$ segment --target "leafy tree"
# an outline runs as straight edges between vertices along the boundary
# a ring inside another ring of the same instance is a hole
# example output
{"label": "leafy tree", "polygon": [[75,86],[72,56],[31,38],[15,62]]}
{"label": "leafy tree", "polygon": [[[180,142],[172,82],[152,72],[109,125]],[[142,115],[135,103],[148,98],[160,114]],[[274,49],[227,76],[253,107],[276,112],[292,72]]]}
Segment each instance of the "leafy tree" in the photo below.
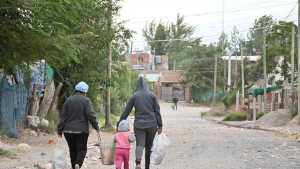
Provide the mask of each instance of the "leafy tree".
{"label": "leafy tree", "polygon": [[175,40],[174,41],[170,41],[168,47],[168,51],[167,55],[169,56],[169,67],[171,67],[174,69],[179,69],[183,68],[181,63],[184,58],[182,57],[182,53],[181,51],[185,48],[189,47],[190,49],[195,43],[197,44],[200,40],[200,38],[193,40],[191,38],[194,32],[194,27],[189,25],[185,23],[184,16],[183,16],[179,14],[178,13],[177,18],[175,23],[171,23],[170,28],[170,38]]}
{"label": "leafy tree", "polygon": [[39,38],[35,31],[32,27],[32,14],[30,8],[30,4],[20,0],[4,0],[0,2],[0,68],[4,68],[6,71],[12,69],[15,64],[22,64],[25,62],[31,62],[38,58],[39,49],[41,45],[39,42]]}
{"label": "leafy tree", "polygon": [[165,55],[167,52],[168,41],[170,38],[170,33],[169,27],[165,24],[161,22],[157,23],[154,22],[156,21],[153,21],[143,29],[143,34],[151,48],[151,49],[155,54],[156,55]]}
{"label": "leafy tree", "polygon": [[230,45],[229,47],[231,51],[233,56],[237,56],[240,55],[240,46],[242,41],[241,36],[237,27],[235,25],[234,27],[231,34]]}
{"label": "leafy tree", "polygon": [[[264,31],[269,33],[273,26],[276,22],[275,21],[271,15],[265,15],[255,20],[253,25],[250,29],[248,36],[248,40],[244,43],[244,54],[247,55],[263,55],[263,41]],[[262,59],[261,59],[258,64],[247,64],[247,62],[245,62],[245,80],[246,84],[251,84],[258,80],[263,78],[263,64]]]}
{"label": "leafy tree", "polygon": [[214,68],[214,57],[217,53],[217,51],[215,47],[211,45],[208,46],[199,44],[199,45],[185,51],[183,57],[187,57],[189,59],[185,59],[183,65],[184,63],[184,68],[186,75],[186,80],[189,85],[194,86],[198,88],[201,88],[212,89],[213,84]]}
{"label": "leafy tree", "polygon": [[[125,59],[124,53],[127,45],[127,41],[131,36],[131,32],[124,26],[122,22],[112,22],[112,28],[108,27],[110,15],[117,16],[121,5],[119,0],[87,0],[83,1],[79,0],[50,0],[38,1],[30,0],[26,1],[16,0],[4,0],[0,2],[0,67],[9,70],[17,65],[21,65],[25,63],[29,64],[37,61],[43,59],[55,69],[56,73],[55,81],[64,81],[65,87],[63,95],[66,96],[73,92],[73,85],[82,80],[87,82],[90,86],[90,90],[89,94],[97,109],[102,111],[105,85],[114,85],[115,95],[120,94],[120,97],[114,101],[112,107],[122,105],[129,95],[132,90],[128,90],[128,82],[120,79],[130,76],[136,76],[130,71],[122,71],[128,69],[125,64],[121,64]],[[111,82],[107,82],[107,65],[108,47],[112,40],[113,44],[113,60],[114,62],[113,71],[121,76],[114,76]],[[126,89],[123,88],[123,84]]]}
{"label": "leafy tree", "polygon": [[[283,56],[284,60],[283,61],[282,67],[281,67],[283,71],[282,72],[284,79],[290,79],[289,69],[289,65],[291,62],[291,57],[290,53],[292,46],[292,27],[294,27],[296,31],[297,26],[295,24],[288,22],[281,21],[274,25],[271,30],[267,37],[267,58],[268,68],[268,72],[270,72],[274,69],[278,62],[278,58],[279,56]],[[296,43],[296,37],[295,39],[295,45]],[[295,52],[295,56],[296,54],[298,52]]]}
{"label": "leafy tree", "polygon": [[154,50],[156,55],[168,55],[169,59],[169,67],[178,68],[182,68],[181,60],[183,59],[181,51],[188,46],[192,46],[194,43],[198,43],[200,40],[200,38],[193,40],[191,38],[194,32],[194,27],[189,25],[185,23],[184,17],[178,13],[177,18],[175,23],[167,24],[161,22],[157,23],[153,21],[144,28],[143,32],[144,36],[148,42],[153,52]]}
{"label": "leafy tree", "polygon": [[217,45],[217,52],[221,55],[227,55],[226,52],[229,47],[230,47],[230,43],[228,37],[228,35],[223,32],[222,32],[218,40]]}
{"label": "leafy tree", "polygon": [[[253,27],[250,28],[249,37],[249,42],[247,45],[249,54],[254,54],[254,55],[258,53],[258,54],[262,53],[263,49],[263,33],[264,31],[269,32],[274,24],[275,24],[275,20],[274,20],[273,16],[269,15],[265,15],[255,20],[254,23]],[[253,50],[254,48],[256,53],[252,53],[254,52]]]}

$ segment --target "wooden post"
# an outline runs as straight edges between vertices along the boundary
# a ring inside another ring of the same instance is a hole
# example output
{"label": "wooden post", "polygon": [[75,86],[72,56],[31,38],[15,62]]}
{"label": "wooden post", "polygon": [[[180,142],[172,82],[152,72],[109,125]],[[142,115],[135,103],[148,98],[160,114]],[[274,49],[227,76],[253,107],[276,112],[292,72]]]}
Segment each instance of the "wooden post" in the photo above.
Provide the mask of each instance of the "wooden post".
{"label": "wooden post", "polygon": [[[300,75],[300,25],[299,27],[300,23],[300,0],[298,0],[298,50],[297,48],[298,52],[298,74],[297,83],[298,81],[297,86],[297,91],[298,99],[297,103],[298,107],[298,116],[300,113],[300,77],[299,79]],[[299,120],[299,125],[300,123],[300,118]]]}
{"label": "wooden post", "polygon": [[231,88],[231,55],[229,55],[228,64],[228,84],[227,82],[228,87],[227,91],[229,92]]}
{"label": "wooden post", "polygon": [[264,38],[263,43],[263,59],[264,75],[264,99],[262,109],[264,110],[262,110],[265,114],[265,110],[267,105],[267,83],[268,85],[267,79],[268,81],[267,76],[267,65],[266,61],[267,62],[266,58],[267,56],[267,52],[266,47],[267,49],[266,40],[266,33],[264,30],[263,40]]}
{"label": "wooden post", "polygon": [[237,85],[238,79],[238,57],[239,56],[235,55],[235,59],[234,64],[235,62],[234,71],[234,89],[237,89],[238,83]]}
{"label": "wooden post", "polygon": [[239,110],[239,89],[236,94],[236,109],[235,107],[237,113]]}
{"label": "wooden post", "polygon": [[274,100],[274,93],[272,91],[271,98],[271,112],[274,111],[274,104],[275,106],[274,102],[275,98]]}
{"label": "wooden post", "polygon": [[108,44],[108,56],[107,73],[106,91],[106,101],[105,118],[105,128],[107,128],[111,127],[110,121],[111,107],[111,91],[112,65],[112,28],[112,1],[110,0],[109,2],[109,6],[107,10],[108,14],[107,30],[108,33],[110,37],[110,41]]}
{"label": "wooden post", "polygon": [[295,110],[294,110],[295,108],[294,107],[295,103],[294,105],[295,101],[295,94],[294,81],[295,65],[294,57],[295,55],[295,28],[292,24],[292,34],[291,41],[292,39],[291,54],[291,66],[292,70],[291,75],[292,95],[292,101],[291,110],[293,114]]}
{"label": "wooden post", "polygon": [[263,108],[262,103],[262,96],[260,95],[257,96],[258,108],[258,112],[262,112],[262,106]]}
{"label": "wooden post", "polygon": [[253,96],[253,120],[255,123],[256,119],[256,96]]}
{"label": "wooden post", "polygon": [[214,87],[213,100],[213,104],[214,106],[216,102],[216,98],[217,86],[217,69],[218,63],[217,56],[215,56],[214,72]]}
{"label": "wooden post", "polygon": [[241,47],[241,58],[242,56],[241,61],[241,72],[242,86],[242,105],[246,104],[245,103],[245,83],[244,72],[245,74],[244,69],[244,60],[243,51],[243,47]]}

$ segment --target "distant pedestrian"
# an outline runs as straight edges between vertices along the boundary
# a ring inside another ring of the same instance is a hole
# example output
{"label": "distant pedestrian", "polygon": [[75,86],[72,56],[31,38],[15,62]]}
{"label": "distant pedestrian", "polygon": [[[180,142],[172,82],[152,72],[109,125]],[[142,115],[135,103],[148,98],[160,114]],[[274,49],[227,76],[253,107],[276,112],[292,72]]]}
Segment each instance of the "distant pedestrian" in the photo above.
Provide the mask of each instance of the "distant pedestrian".
{"label": "distant pedestrian", "polygon": [[178,101],[179,101],[178,97],[174,96],[176,97],[173,97],[172,102],[173,100],[174,108],[176,111],[178,107]]}
{"label": "distant pedestrian", "polygon": [[85,158],[87,151],[87,144],[89,133],[89,121],[93,128],[99,132],[99,128],[98,123],[96,119],[96,114],[93,108],[92,104],[90,100],[86,95],[88,91],[88,85],[84,82],[79,82],[75,87],[75,94],[67,99],[63,105],[63,109],[59,116],[60,120],[58,127],[58,134],[60,138],[63,134],[68,144],[70,155],[72,169],[77,169],[81,168]]}
{"label": "distant pedestrian", "polygon": [[134,142],[135,140],[135,138],[133,134],[130,134],[130,129],[128,120],[122,120],[119,124],[117,131],[117,132],[115,135],[115,165],[116,169],[122,169],[122,165],[124,165],[124,169],[129,169],[130,149],[131,148],[130,143]]}
{"label": "distant pedestrian", "polygon": [[136,139],[136,169],[141,169],[141,162],[143,154],[145,148],[145,169],[150,169],[150,164],[151,150],[156,133],[160,134],[162,131],[162,118],[160,112],[160,107],[156,98],[147,88],[146,82],[145,82],[143,76],[138,79],[136,92],[134,94],[130,99],[123,113],[120,118],[119,122],[127,118],[131,111],[134,106],[135,112],[134,130]]}

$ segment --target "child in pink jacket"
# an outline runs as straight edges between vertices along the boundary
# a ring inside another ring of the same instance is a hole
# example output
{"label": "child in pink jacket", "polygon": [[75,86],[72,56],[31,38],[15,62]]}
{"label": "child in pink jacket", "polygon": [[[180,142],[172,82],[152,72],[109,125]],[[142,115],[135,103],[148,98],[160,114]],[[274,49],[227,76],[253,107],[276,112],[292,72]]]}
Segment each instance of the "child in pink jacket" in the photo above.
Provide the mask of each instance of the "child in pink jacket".
{"label": "child in pink jacket", "polygon": [[134,135],[130,133],[129,124],[128,120],[123,120],[119,123],[117,132],[115,135],[115,163],[116,169],[121,169],[122,167],[123,162],[124,164],[124,169],[129,169],[129,162],[130,146],[131,148],[130,143],[131,143],[135,141],[135,139]]}

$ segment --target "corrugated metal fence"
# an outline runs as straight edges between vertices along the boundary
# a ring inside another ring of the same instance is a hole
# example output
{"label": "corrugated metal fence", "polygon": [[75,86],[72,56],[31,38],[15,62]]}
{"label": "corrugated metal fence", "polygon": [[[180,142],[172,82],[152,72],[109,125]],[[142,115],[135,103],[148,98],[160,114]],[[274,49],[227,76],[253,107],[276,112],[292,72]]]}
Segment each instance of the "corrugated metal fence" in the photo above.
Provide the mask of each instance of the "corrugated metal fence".
{"label": "corrugated metal fence", "polygon": [[[193,87],[192,90],[192,98],[195,102],[204,103],[208,103],[212,101],[213,99],[213,91],[209,88],[199,88]],[[217,91],[216,95],[216,99],[219,100],[221,100],[225,95],[223,91]]]}
{"label": "corrugated metal fence", "polygon": [[0,81],[0,130],[1,134],[5,134],[10,136],[13,137],[17,137],[17,129],[23,127],[25,117],[27,101],[28,93],[28,91],[23,83],[17,83],[19,84],[14,83],[6,78],[2,78]]}

